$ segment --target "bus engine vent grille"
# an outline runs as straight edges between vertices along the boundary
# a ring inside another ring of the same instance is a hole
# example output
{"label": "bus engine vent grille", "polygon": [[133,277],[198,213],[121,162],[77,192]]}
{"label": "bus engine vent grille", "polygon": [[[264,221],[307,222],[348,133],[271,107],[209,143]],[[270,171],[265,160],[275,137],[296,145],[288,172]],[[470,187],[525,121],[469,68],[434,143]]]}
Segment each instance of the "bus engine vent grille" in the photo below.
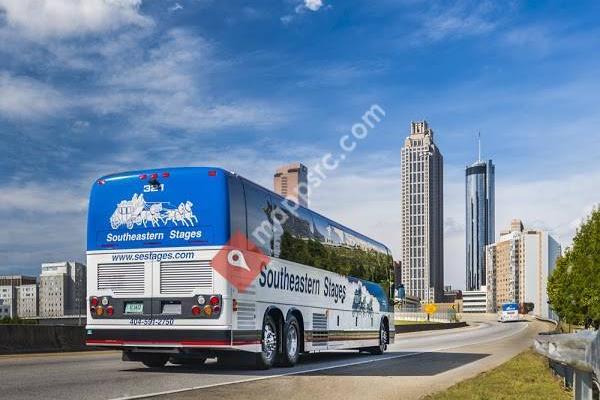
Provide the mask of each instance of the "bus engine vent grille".
{"label": "bus engine vent grille", "polygon": [[116,295],[144,295],[145,286],[144,277],[144,263],[124,263],[122,264],[98,264],[97,269],[97,285],[98,290],[111,290]]}
{"label": "bus engine vent grille", "polygon": [[238,325],[238,329],[243,330],[254,330],[256,326],[256,308],[255,303],[249,302],[245,302],[239,301],[238,304],[237,319]]}
{"label": "bus engine vent grille", "polygon": [[163,262],[160,266],[160,288],[161,294],[190,294],[196,289],[208,289],[212,290],[213,284],[213,270],[209,261],[199,261],[195,262]]}
{"label": "bus engine vent grille", "polygon": [[328,332],[327,315],[320,313],[312,313],[312,342],[313,346],[326,346],[328,341]]}

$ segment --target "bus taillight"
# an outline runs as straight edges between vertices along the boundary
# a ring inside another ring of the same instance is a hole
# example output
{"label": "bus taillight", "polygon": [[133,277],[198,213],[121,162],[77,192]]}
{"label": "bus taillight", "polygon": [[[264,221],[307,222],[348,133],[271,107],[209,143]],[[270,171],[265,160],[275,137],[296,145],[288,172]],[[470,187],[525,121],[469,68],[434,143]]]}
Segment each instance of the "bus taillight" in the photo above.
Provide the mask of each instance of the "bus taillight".
{"label": "bus taillight", "polygon": [[168,178],[170,175],[171,174],[167,171],[166,171],[162,173],[162,177],[164,178]]}
{"label": "bus taillight", "polygon": [[192,308],[192,313],[195,317],[196,316],[200,315],[201,311],[201,308],[199,306],[195,305]]}
{"label": "bus taillight", "polygon": [[90,304],[92,307],[96,307],[98,305],[99,301],[100,300],[96,297],[91,297],[90,300]]}
{"label": "bus taillight", "polygon": [[142,174],[138,177],[142,180],[146,180],[147,178],[147,174]]}
{"label": "bus taillight", "polygon": [[203,310],[206,315],[210,317],[212,314],[212,307],[210,305],[206,305]]}
{"label": "bus taillight", "polygon": [[114,314],[114,310],[112,306],[109,306],[106,308],[106,312],[108,316],[112,316]]}
{"label": "bus taillight", "polygon": [[209,301],[212,306],[215,306],[219,304],[219,300],[218,296],[211,296],[210,300]]}

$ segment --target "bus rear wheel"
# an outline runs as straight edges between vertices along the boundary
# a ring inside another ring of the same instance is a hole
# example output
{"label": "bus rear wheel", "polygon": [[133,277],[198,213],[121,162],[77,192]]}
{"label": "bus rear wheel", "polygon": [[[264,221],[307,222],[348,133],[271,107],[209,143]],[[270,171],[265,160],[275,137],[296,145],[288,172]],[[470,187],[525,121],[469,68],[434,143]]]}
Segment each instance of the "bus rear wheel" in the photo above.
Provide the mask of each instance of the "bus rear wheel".
{"label": "bus rear wheel", "polygon": [[141,361],[146,367],[153,368],[163,368],[169,359],[169,355],[156,354],[147,354],[149,355],[144,355]]}
{"label": "bus rear wheel", "polygon": [[273,317],[267,314],[264,318],[263,323],[261,345],[261,352],[256,355],[256,368],[261,369],[269,369],[274,365],[279,347],[279,338],[277,325]]}
{"label": "bus rear wheel", "polygon": [[279,358],[279,364],[288,367],[294,366],[298,362],[300,351],[300,341],[301,337],[300,328],[300,324],[295,316],[291,315],[284,325],[282,339],[282,352]]}

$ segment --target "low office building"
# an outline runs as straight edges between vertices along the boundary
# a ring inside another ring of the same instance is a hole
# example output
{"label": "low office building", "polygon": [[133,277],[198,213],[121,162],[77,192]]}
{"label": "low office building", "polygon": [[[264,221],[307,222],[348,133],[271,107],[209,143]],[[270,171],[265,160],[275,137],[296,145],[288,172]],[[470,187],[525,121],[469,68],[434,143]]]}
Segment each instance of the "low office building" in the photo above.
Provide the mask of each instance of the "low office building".
{"label": "low office building", "polygon": [[0,318],[12,318],[16,317],[17,313],[16,290],[16,286],[4,285],[0,287]]}
{"label": "low office building", "polygon": [[485,313],[487,309],[487,290],[486,286],[482,286],[480,290],[468,291],[463,291],[462,293],[463,313]]}
{"label": "low office building", "polygon": [[0,319],[7,318],[12,318],[12,309],[10,304],[4,304],[4,299],[0,299]]}
{"label": "low office building", "polygon": [[55,263],[46,263],[42,264],[42,272],[40,277],[39,298],[39,317],[62,317],[66,315],[77,315],[85,312],[86,304],[86,276],[85,265],[75,262],[59,262]]}
{"label": "low office building", "polygon": [[22,285],[35,284],[38,278],[32,276],[16,275],[0,275],[0,286],[12,286],[17,287]]}
{"label": "low office building", "polygon": [[520,220],[516,219],[511,222],[510,230],[502,232],[498,241],[486,247],[486,261],[488,296],[487,312],[497,312],[503,303],[533,303],[533,314],[546,318],[551,317],[552,312],[548,304],[547,289],[547,281],[561,253],[561,246],[549,233],[541,230],[526,230]]}
{"label": "low office building", "polygon": [[23,285],[36,284],[36,277],[20,275],[0,275],[0,318],[14,318],[18,316],[18,301],[17,288]]}
{"label": "low office building", "polygon": [[17,298],[17,316],[20,318],[36,317],[38,314],[38,299],[39,289],[37,284],[31,284],[27,285],[22,285],[18,287],[16,292]]}

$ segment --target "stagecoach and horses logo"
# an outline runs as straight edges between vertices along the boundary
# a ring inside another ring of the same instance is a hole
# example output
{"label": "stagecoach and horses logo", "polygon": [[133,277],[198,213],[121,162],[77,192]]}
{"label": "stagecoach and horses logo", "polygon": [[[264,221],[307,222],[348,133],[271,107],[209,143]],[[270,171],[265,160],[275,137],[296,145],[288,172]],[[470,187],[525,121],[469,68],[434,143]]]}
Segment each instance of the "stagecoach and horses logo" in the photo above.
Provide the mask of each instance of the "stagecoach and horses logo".
{"label": "stagecoach and horses logo", "polygon": [[167,226],[170,224],[177,226],[193,226],[198,223],[198,219],[192,211],[193,203],[190,201],[181,202],[178,206],[173,206],[168,202],[148,202],[144,199],[143,194],[134,194],[131,200],[123,200],[119,202],[110,219],[111,226],[114,230],[124,225],[129,229],[142,225],[146,228],[149,223],[152,227]]}
{"label": "stagecoach and horses logo", "polygon": [[378,285],[363,281],[353,277],[348,277],[351,289],[354,289],[354,294],[352,306],[353,314],[357,315],[368,314],[375,312],[385,311],[387,308],[387,302],[385,298],[385,294],[383,293]]}

